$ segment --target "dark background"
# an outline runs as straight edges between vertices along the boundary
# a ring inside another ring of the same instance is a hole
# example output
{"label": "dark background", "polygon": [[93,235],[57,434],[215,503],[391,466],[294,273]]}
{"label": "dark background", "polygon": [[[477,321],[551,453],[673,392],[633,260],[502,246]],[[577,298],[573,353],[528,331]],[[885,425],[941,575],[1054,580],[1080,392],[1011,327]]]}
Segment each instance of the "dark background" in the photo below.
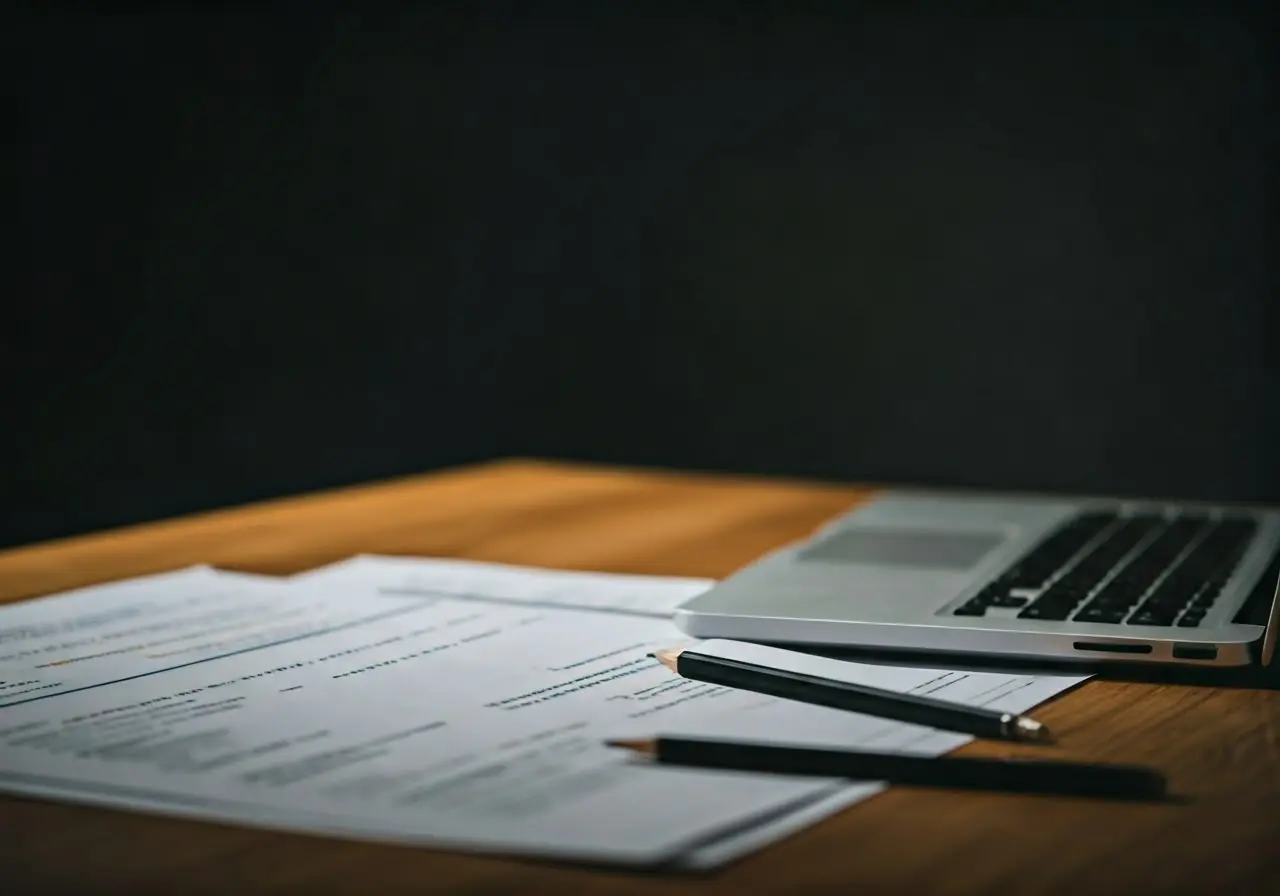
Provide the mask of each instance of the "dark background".
{"label": "dark background", "polygon": [[18,543],[243,501],[514,453],[847,479],[1280,500],[1280,385],[1276,357],[1277,32],[1264,7],[1152,4],[1146,13],[1022,15],[885,11],[840,16],[701,8],[681,13],[485,13],[427,4],[368,13],[279,13],[52,4],[5,14],[15,195],[14,283],[0,321],[2,544]]}

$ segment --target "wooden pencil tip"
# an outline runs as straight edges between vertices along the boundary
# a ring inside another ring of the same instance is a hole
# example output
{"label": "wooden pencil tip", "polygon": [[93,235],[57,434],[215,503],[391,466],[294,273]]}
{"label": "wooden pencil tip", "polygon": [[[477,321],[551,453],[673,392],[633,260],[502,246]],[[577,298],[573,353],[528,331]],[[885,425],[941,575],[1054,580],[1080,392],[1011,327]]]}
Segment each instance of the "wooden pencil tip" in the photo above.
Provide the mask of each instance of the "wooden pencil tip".
{"label": "wooden pencil tip", "polygon": [[651,655],[671,671],[677,672],[678,668],[677,664],[678,658],[683,651],[680,649],[665,649],[654,651]]}
{"label": "wooden pencil tip", "polygon": [[607,746],[622,748],[647,755],[656,755],[656,744],[653,740],[633,739],[615,739],[605,741]]}

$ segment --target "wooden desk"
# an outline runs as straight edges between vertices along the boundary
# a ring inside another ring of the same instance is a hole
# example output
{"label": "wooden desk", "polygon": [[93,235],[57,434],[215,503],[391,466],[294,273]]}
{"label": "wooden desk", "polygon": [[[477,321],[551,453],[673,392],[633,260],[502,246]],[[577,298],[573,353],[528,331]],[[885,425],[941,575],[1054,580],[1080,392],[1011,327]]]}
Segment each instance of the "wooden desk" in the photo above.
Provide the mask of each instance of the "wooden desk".
{"label": "wooden desk", "polygon": [[[664,877],[287,835],[16,799],[0,800],[0,892],[131,892],[402,891],[489,893],[580,891],[611,894],[953,892],[1270,892],[1280,878],[1280,692],[1092,682],[1039,711],[1075,757],[1158,764],[1191,800],[1183,805],[1128,805],[1076,800],[895,789],[729,868],[705,877]],[[528,462],[506,462],[234,510],[0,553],[0,599],[8,600],[200,562],[259,572],[287,574],[360,552],[444,555],[572,568],[720,577],[764,551],[809,530],[867,495],[855,488],[615,470]]]}

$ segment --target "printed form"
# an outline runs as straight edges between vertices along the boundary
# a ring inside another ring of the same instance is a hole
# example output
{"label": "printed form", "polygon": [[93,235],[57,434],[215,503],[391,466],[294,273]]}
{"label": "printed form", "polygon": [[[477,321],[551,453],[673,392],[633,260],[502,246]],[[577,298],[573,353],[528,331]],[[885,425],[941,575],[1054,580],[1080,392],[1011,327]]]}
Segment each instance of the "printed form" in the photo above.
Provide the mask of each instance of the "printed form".
{"label": "printed form", "polygon": [[324,581],[331,584],[350,583],[357,586],[373,587],[385,594],[451,596],[495,603],[555,606],[645,616],[669,620],[679,605],[712,587],[713,579],[669,577],[537,568],[515,565],[458,559],[362,555],[297,575],[293,581]]}
{"label": "printed form", "polygon": [[[880,784],[656,767],[603,746],[610,736],[681,734],[770,739],[785,730],[788,742],[941,753],[967,742],[968,737],[682,680],[651,659],[649,651],[684,641],[660,608],[695,585],[646,577],[651,600],[642,601],[635,577],[593,574],[592,610],[548,601],[563,573],[507,567],[476,570],[473,583],[450,560],[433,588],[434,561],[364,559],[281,582],[200,569],[123,583],[46,599],[0,611],[0,788],[13,793],[215,820],[409,844],[640,865],[706,868],[733,859],[878,791]],[[864,666],[880,685],[1023,712],[1084,679]],[[526,585],[486,596],[485,577],[516,572]],[[123,610],[148,605],[162,631]],[[415,593],[404,593],[405,563],[418,565]]]}

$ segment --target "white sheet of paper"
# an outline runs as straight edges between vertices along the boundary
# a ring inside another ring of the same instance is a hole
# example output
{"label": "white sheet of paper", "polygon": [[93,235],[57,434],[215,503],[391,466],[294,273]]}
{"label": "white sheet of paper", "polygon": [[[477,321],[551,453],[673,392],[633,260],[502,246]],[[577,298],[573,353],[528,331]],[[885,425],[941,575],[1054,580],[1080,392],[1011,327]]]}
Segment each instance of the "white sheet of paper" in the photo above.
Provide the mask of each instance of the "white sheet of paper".
{"label": "white sheet of paper", "polygon": [[[647,655],[677,635],[668,621],[639,615],[452,597],[387,597],[350,579],[332,589],[320,578],[292,582],[277,599],[328,620],[344,601],[353,613],[340,625],[316,625],[301,635],[163,667],[133,651],[130,663],[149,662],[144,675],[96,682],[83,690],[56,689],[0,710],[0,790],[256,825],[456,848],[613,862],[708,867],[734,858],[879,790],[881,785],[650,767],[602,746],[604,738],[632,734],[698,734],[771,739],[784,730],[789,741],[940,753],[968,738],[691,682],[674,677]],[[1078,677],[1036,678],[1011,691],[1016,676],[969,672],[941,682],[937,671],[894,669],[894,685],[963,699],[1005,683],[1004,709],[1023,710],[1080,681]],[[225,599],[253,604],[262,583],[241,580]],[[532,593],[538,593],[538,571],[524,570]],[[0,631],[12,628],[6,610],[0,610]],[[91,609],[99,615],[112,608],[105,599]],[[278,608],[262,608],[270,628]]]}
{"label": "white sheet of paper", "polygon": [[571,607],[668,619],[680,604],[709,589],[715,580],[533,568],[525,566],[447,558],[362,555],[292,576],[292,580],[373,586],[387,594],[448,596],[531,605]]}
{"label": "white sheet of paper", "polygon": [[353,602],[339,589],[314,588],[300,591],[281,579],[196,566],[183,570],[93,586],[0,608],[0,709],[43,696],[102,685],[221,656],[232,656],[360,623],[374,616],[397,613],[405,604],[396,600]]}

